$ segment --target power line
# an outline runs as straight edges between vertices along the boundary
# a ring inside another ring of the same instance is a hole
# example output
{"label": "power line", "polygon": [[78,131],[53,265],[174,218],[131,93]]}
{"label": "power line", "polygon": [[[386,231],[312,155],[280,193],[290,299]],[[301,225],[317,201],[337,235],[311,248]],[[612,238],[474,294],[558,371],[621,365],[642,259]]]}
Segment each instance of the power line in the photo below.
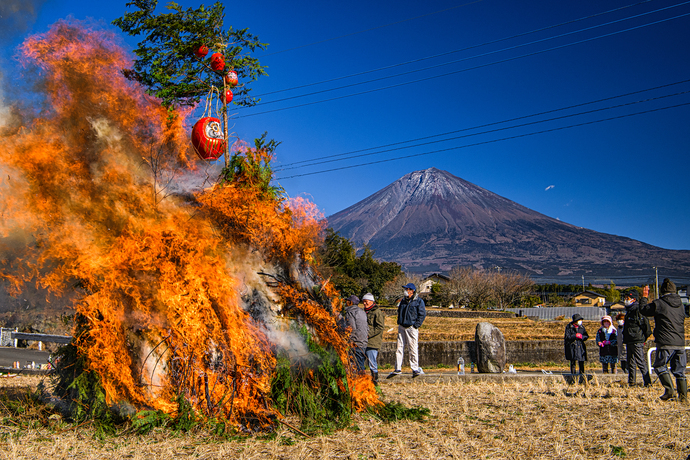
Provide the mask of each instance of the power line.
{"label": "power line", "polygon": [[[435,138],[472,130],[483,128],[548,114],[611,100],[656,90],[685,83],[690,82],[690,79],[681,81],[627,93],[582,103],[541,112],[475,126],[414,139],[387,144],[379,146],[356,150],[344,153],[331,155],[288,163],[273,171],[277,172],[292,169],[296,169],[295,165],[303,165],[302,167],[311,166],[322,160],[333,158],[346,157],[359,153],[384,148]],[[307,163],[313,163],[305,165]]]}
{"label": "power line", "polygon": [[541,134],[577,127],[589,125],[602,122],[625,118],[632,116],[660,111],[690,105],[690,102],[658,108],[596,120],[538,131],[529,133],[525,133],[512,136],[469,144],[431,151],[369,162],[312,172],[294,175],[275,179],[276,180],[282,180],[336,171],[365,166],[404,159],[422,156],[483,145]]}
{"label": "power line", "polygon": [[613,9],[557,24],[533,30],[487,42],[425,57],[391,65],[347,75],[320,81],[255,95],[254,97],[259,97],[303,88],[341,80],[402,66],[452,54],[506,41],[551,29],[593,18],[635,6],[652,1],[653,0],[644,0],[637,3]]}
{"label": "power line", "polygon": [[690,13],[683,14],[636,26],[630,28],[593,37],[525,54],[496,61],[467,68],[438,75],[422,78],[415,80],[359,92],[343,95],[318,101],[314,101],[306,103],[244,115],[240,115],[235,118],[244,118],[296,108],[327,102],[370,93],[387,89],[399,87],[430,80],[490,66],[540,54],[551,51],[615,35],[622,33],[684,17],[690,15]]}
{"label": "power line", "polygon": [[538,120],[526,123],[498,128],[476,133],[467,134],[460,136],[401,147],[370,153],[364,153],[357,155],[353,155],[346,158],[333,159],[316,162],[306,165],[279,169],[275,172],[293,169],[298,169],[322,164],[348,160],[361,157],[417,147],[454,140],[486,134],[543,123],[599,112],[651,101],[690,93],[690,90],[657,97],[611,106],[591,110],[572,114],[564,115],[543,120]]}
{"label": "power line", "polygon": [[349,84],[298,95],[258,103],[254,106],[259,106],[281,102],[324,93],[380,81],[442,67],[500,53],[567,36],[576,34],[582,32],[599,28],[648,15],[690,3],[690,0],[686,2],[635,15],[601,24],[580,29],[548,37],[533,41],[475,55],[438,64],[408,71]]}
{"label": "power line", "polygon": [[312,166],[339,161],[343,161],[361,157],[379,154],[404,149],[411,148],[470,137],[475,136],[492,133],[500,131],[522,127],[573,117],[622,107],[640,103],[652,101],[684,94],[690,93],[690,90],[676,93],[618,105],[595,109],[588,111],[540,120],[481,132],[464,135],[446,139],[423,143],[392,149],[385,150],[366,154],[355,155],[344,158],[321,161],[306,165],[287,168],[277,169],[276,172],[293,169],[297,169]]}
{"label": "power line", "polygon": [[258,58],[262,58],[311,46],[359,34],[403,23],[441,13],[449,11],[474,4],[479,3],[484,0],[476,0],[471,2],[437,11],[418,16],[371,28],[349,33],[347,34],[318,41],[290,48],[262,55]]}

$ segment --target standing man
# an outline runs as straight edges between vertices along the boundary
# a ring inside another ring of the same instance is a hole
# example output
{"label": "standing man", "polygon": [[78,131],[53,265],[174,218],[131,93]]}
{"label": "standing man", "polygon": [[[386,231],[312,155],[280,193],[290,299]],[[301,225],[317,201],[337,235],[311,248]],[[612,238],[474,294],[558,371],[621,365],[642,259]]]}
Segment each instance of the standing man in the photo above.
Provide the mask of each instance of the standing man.
{"label": "standing man", "polygon": [[364,373],[365,365],[365,350],[368,340],[368,333],[367,318],[365,312],[359,308],[359,298],[353,294],[346,301],[345,316],[347,324],[351,329],[350,342],[350,358],[354,363],[359,373]]}
{"label": "standing man", "polygon": [[651,386],[651,381],[648,366],[644,351],[644,343],[651,334],[651,327],[647,318],[640,313],[640,306],[638,302],[639,294],[637,290],[633,289],[628,291],[624,294],[624,301],[626,312],[624,322],[623,335],[623,341],[627,348],[628,374],[628,382],[630,387],[636,385],[636,372],[638,368],[641,372],[644,386]]}
{"label": "standing man", "polygon": [[372,378],[374,385],[378,384],[378,368],[377,363],[378,351],[382,344],[382,340],[385,323],[385,317],[384,313],[375,302],[375,298],[370,292],[364,295],[362,300],[367,317],[368,329],[368,343],[365,351],[368,361]]}
{"label": "standing man", "polygon": [[685,349],[685,334],[684,330],[685,310],[680,298],[676,291],[676,285],[667,277],[663,282],[660,289],[661,297],[653,302],[648,303],[649,286],[645,286],[643,290],[643,297],[640,302],[640,311],[644,316],[654,317],[655,322],[654,335],[657,348],[656,356],[653,366],[665,391],[659,399],[666,401],[676,396],[671,376],[667,367],[670,363],[671,373],[675,376],[679,400],[683,403],[687,403],[687,383],[685,372],[687,361]]}
{"label": "standing man", "polygon": [[409,283],[403,287],[404,293],[404,297],[398,308],[397,317],[398,331],[397,342],[396,363],[395,370],[389,374],[387,378],[391,378],[402,373],[401,369],[402,367],[404,351],[407,347],[409,355],[410,365],[413,372],[413,378],[423,374],[423,372],[418,365],[418,330],[421,326],[425,318],[426,314],[424,301],[417,296],[415,284]]}

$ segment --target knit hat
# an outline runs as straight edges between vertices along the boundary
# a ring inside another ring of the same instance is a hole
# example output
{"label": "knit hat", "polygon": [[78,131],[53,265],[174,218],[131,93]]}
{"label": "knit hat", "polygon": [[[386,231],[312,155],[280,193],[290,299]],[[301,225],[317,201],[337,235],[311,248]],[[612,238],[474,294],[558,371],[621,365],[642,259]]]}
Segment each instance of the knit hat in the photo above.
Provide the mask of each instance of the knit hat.
{"label": "knit hat", "polygon": [[668,278],[665,278],[661,286],[660,291],[661,295],[663,295],[671,293],[675,293],[677,292],[675,284]]}
{"label": "knit hat", "polygon": [[363,297],[362,300],[368,300],[374,302],[375,302],[375,300],[374,296],[370,293],[366,293]]}
{"label": "knit hat", "polygon": [[357,296],[353,295],[347,298],[347,301],[352,302],[353,305],[358,305],[359,303],[359,299]]}
{"label": "knit hat", "polygon": [[636,301],[640,300],[639,299],[639,292],[635,289],[630,289],[623,294],[623,297],[624,299],[629,297]]}
{"label": "knit hat", "polygon": [[603,327],[604,320],[609,322],[609,326],[613,324],[612,318],[610,316],[606,315],[601,318],[601,323]]}
{"label": "knit hat", "polygon": [[581,315],[576,313],[572,317],[572,322],[575,323],[580,320],[582,320],[584,319]]}

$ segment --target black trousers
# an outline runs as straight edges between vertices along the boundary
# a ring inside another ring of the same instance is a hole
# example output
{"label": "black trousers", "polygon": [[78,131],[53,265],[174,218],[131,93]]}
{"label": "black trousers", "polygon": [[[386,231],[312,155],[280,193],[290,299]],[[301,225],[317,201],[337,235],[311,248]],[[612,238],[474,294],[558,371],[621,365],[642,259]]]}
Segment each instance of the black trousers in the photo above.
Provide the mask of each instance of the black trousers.
{"label": "black trousers", "polygon": [[656,356],[653,366],[655,372],[659,375],[668,372],[667,365],[670,365],[672,374],[678,379],[685,379],[685,371],[687,363],[686,350],[670,350],[662,349],[657,351]]}
{"label": "black trousers", "polygon": [[580,364],[579,365],[579,371],[580,375],[585,373],[584,361],[579,361],[571,360],[570,363],[571,374],[574,375],[576,374],[576,363]]}
{"label": "black trousers", "polygon": [[644,343],[635,343],[633,344],[626,344],[627,348],[627,355],[628,367],[630,371],[634,371],[639,368],[643,375],[645,375],[649,373],[647,362],[644,355]]}

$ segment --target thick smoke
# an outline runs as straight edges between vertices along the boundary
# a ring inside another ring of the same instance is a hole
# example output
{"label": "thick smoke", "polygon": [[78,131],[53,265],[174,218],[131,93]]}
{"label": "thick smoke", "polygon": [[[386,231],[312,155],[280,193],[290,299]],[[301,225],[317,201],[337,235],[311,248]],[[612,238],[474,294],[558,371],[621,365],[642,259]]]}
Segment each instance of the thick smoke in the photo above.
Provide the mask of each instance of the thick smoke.
{"label": "thick smoke", "polygon": [[33,25],[42,6],[46,0],[2,0],[0,3],[0,40],[6,40],[18,34],[26,32],[27,29]]}

